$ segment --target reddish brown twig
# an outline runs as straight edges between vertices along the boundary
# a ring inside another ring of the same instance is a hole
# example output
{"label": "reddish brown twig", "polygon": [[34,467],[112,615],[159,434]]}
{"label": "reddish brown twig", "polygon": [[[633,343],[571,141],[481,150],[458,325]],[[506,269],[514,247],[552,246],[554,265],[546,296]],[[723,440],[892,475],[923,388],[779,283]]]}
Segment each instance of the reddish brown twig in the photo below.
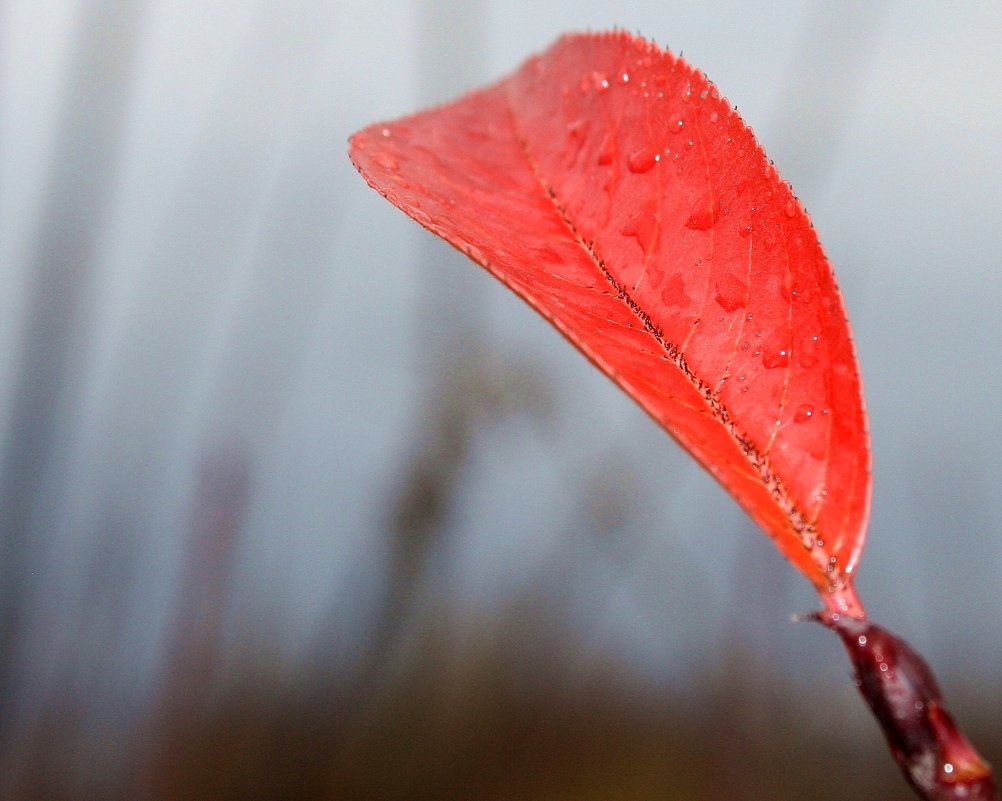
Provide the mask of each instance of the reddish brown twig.
{"label": "reddish brown twig", "polygon": [[912,647],[895,635],[868,620],[828,611],[807,615],[836,632],[842,640],[854,665],[856,684],[881,726],[891,751],[912,787],[927,801],[998,801],[991,768],[959,729],[946,709],[939,686],[930,668]]}

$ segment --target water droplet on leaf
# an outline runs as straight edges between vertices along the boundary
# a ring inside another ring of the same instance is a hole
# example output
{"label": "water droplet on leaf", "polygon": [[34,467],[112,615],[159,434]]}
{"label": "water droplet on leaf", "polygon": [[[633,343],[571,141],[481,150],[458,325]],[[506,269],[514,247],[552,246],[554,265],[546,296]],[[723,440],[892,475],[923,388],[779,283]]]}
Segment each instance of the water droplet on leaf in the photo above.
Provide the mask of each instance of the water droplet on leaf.
{"label": "water droplet on leaf", "polygon": [[389,170],[395,171],[399,169],[399,164],[394,158],[385,153],[379,152],[372,155],[372,161],[379,166]]}
{"label": "water droplet on leaf", "polygon": [[820,358],[820,340],[817,335],[805,334],[798,341],[796,351],[798,364],[804,368],[810,368],[817,364]]}
{"label": "water droplet on leaf", "polygon": [[599,149],[598,158],[598,164],[603,166],[611,164],[615,155],[615,140],[612,134],[606,134]]}
{"label": "water droplet on leaf", "polygon": [[566,153],[570,162],[573,163],[577,158],[586,140],[588,124],[585,119],[579,119],[567,124]]}
{"label": "water droplet on leaf", "polygon": [[660,153],[656,150],[652,148],[641,148],[630,155],[628,161],[628,167],[631,172],[640,174],[648,172],[660,159]]}
{"label": "water droplet on leaf", "polygon": [[768,369],[772,369],[787,366],[789,359],[789,351],[784,348],[779,349],[767,349],[763,355],[763,365]]}
{"label": "water droplet on leaf", "polygon": [[715,301],[728,313],[747,306],[748,287],[738,277],[728,273],[717,283]]}
{"label": "water droplet on leaf", "polygon": [[693,230],[707,230],[713,226],[715,222],[715,216],[712,210],[708,205],[704,205],[693,211],[686,223],[686,227]]}
{"label": "water droplet on leaf", "polygon": [[472,259],[481,264],[485,264],[487,263],[483,253],[478,247],[467,242],[462,249]]}
{"label": "water droplet on leaf", "polygon": [[691,299],[685,292],[685,288],[684,283],[680,274],[675,273],[667,281],[661,291],[661,297],[663,302],[667,305],[682,308],[688,307],[691,303]]}
{"label": "water droplet on leaf", "polygon": [[802,286],[795,286],[791,292],[793,298],[799,302],[806,303],[810,303],[813,297],[813,293],[809,284],[805,284]]}

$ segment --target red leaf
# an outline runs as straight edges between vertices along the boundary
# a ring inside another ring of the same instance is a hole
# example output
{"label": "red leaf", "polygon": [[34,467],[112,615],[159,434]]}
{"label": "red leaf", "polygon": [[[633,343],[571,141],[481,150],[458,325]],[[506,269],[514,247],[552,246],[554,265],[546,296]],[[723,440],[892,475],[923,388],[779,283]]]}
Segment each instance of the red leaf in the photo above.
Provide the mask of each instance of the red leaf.
{"label": "red leaf", "polygon": [[870,498],[869,447],[858,369],[840,294],[809,218],[742,121],[704,76],[680,59],[639,38],[620,33],[566,36],[502,81],[445,106],[358,132],[351,139],[350,156],[367,182],[417,221],[470,256],[532,305],[633,398],[719,480],[817,588],[830,608],[861,615],[850,581],[862,548]]}

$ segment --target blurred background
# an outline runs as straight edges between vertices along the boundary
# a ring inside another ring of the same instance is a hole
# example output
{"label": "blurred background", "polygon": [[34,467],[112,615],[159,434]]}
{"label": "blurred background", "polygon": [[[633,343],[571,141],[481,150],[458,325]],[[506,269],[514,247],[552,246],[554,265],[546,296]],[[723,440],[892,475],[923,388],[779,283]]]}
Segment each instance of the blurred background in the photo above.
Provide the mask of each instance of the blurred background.
{"label": "blurred background", "polygon": [[665,434],[514,296],[365,187],[345,156],[349,133],[496,78],[567,30],[625,27],[683,53],[736,104],[812,214],[845,295],[863,368],[875,455],[873,517],[858,586],[872,616],[913,642],[936,668],[955,713],[989,760],[1002,767],[1002,428],[998,425],[1002,122],[1002,18],[995,3],[474,2],[319,0],[0,0],[0,797],[7,799],[825,799],[910,797],[851,681],[837,638],[788,615],[816,607],[813,592],[730,500]]}

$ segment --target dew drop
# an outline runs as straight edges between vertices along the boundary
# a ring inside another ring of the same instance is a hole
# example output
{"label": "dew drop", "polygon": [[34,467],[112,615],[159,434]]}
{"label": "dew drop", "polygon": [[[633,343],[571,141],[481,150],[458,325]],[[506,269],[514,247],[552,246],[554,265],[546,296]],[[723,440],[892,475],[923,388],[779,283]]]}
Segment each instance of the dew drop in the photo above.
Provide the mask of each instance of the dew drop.
{"label": "dew drop", "polygon": [[664,303],[669,306],[675,306],[681,308],[687,308],[691,303],[691,298],[686,294],[684,282],[680,274],[674,273],[664,285],[661,291],[661,298]]}
{"label": "dew drop", "polygon": [[418,207],[417,204],[412,202],[412,205],[408,212],[408,213],[414,220],[423,225],[427,225],[432,222],[432,218],[425,212]]}
{"label": "dew drop", "polygon": [[799,302],[810,303],[814,296],[809,283],[802,286],[795,286],[792,291],[793,298]]}
{"label": "dew drop", "polygon": [[747,303],[748,289],[745,283],[735,276],[727,274],[717,283],[715,300],[726,312],[732,312],[745,307]]}
{"label": "dew drop", "polygon": [[805,422],[811,419],[814,413],[813,407],[809,404],[802,404],[797,410],[794,416],[794,422],[801,423]]}
{"label": "dew drop", "polygon": [[702,231],[707,230],[713,226],[716,221],[714,213],[710,207],[708,205],[698,208],[692,212],[685,225],[689,229]]}
{"label": "dew drop", "polygon": [[481,264],[486,264],[486,260],[481,250],[476,246],[470,243],[466,243],[463,249],[468,256],[475,261]]}
{"label": "dew drop", "polygon": [[717,122],[719,118],[719,117],[718,113],[714,111],[710,113],[709,118],[709,122],[712,124]]}
{"label": "dew drop", "polygon": [[565,143],[566,149],[566,153],[571,162],[576,160],[584,144],[587,134],[588,123],[583,119],[579,119],[567,124],[566,128],[567,134]]}
{"label": "dew drop", "polygon": [[743,238],[749,237],[752,231],[752,227],[750,224],[746,224],[738,229],[739,236]]}
{"label": "dew drop", "polygon": [[381,134],[384,138],[388,138],[391,137],[392,133],[390,129],[388,128],[384,128],[381,130]]}
{"label": "dew drop", "polygon": [[372,161],[377,165],[386,169],[394,171],[399,170],[399,165],[397,161],[386,153],[379,152],[372,155]]}
{"label": "dew drop", "polygon": [[798,341],[797,354],[797,361],[800,366],[804,368],[810,368],[817,364],[820,358],[820,338],[816,335],[806,334]]}
{"label": "dew drop", "polygon": [[601,72],[592,72],[592,80],[594,87],[599,94],[603,93],[608,90],[610,85],[606,75]]}
{"label": "dew drop", "polygon": [[620,76],[620,81],[623,85],[628,84],[630,80],[630,76],[628,72],[623,72]]}
{"label": "dew drop", "polygon": [[684,126],[684,119],[681,115],[675,114],[670,117],[668,130],[672,133],[680,133]]}
{"label": "dew drop", "polygon": [[601,144],[598,155],[598,164],[604,166],[611,164],[614,159],[616,147],[615,146],[615,140],[611,133],[607,133]]}
{"label": "dew drop", "polygon": [[770,349],[766,350],[763,356],[763,365],[768,369],[783,367],[787,365],[789,360],[789,352],[786,348],[776,350]]}
{"label": "dew drop", "polygon": [[585,138],[587,132],[588,122],[584,118],[580,118],[566,124],[566,129],[569,137],[573,139],[581,139]]}
{"label": "dew drop", "polygon": [[653,218],[638,212],[629,218],[624,226],[621,228],[620,233],[625,236],[634,238],[637,244],[646,255],[653,237]]}
{"label": "dew drop", "polygon": [[864,635],[860,635],[858,638],[858,644],[865,647],[867,643],[867,637]]}
{"label": "dew drop", "polygon": [[651,148],[641,148],[630,155],[628,159],[628,167],[631,172],[640,174],[648,172],[660,159],[660,152]]}

